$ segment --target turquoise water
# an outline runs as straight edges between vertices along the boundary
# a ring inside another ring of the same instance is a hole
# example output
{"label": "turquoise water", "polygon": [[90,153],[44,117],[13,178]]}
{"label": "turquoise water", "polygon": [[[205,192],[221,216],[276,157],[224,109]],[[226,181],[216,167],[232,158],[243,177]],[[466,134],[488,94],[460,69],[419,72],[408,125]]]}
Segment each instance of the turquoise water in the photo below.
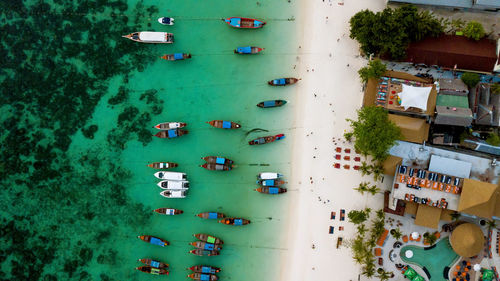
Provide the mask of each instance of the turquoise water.
{"label": "turquoise water", "polygon": [[[135,271],[138,258],[155,258],[171,264],[170,280],[186,280],[187,267],[197,264],[209,264],[223,268],[220,280],[277,280],[280,254],[285,251],[283,230],[287,220],[287,195],[270,197],[254,191],[256,173],[275,170],[289,176],[292,116],[295,104],[293,87],[275,88],[266,85],[266,81],[278,77],[292,76],[296,52],[296,23],[288,20],[296,15],[295,3],[285,1],[261,2],[241,0],[236,4],[232,1],[121,1],[109,2],[79,1],[77,5],[55,0],[23,4],[12,1],[0,3],[2,27],[2,54],[0,113],[2,151],[0,155],[1,197],[7,203],[1,212],[0,280],[140,280],[163,279]],[[186,172],[191,182],[188,198],[174,200],[161,197],[153,173],[145,164],[156,161],[168,161],[180,163],[176,171]],[[226,241],[221,256],[201,258],[187,253],[191,248],[192,233],[210,233]],[[170,31],[175,34],[175,43],[167,46],[136,43],[119,37],[124,34],[140,30]],[[151,138],[153,124],[166,121],[188,122],[189,135],[173,140]],[[249,226],[232,227],[196,218],[194,214],[206,211],[218,211],[252,220]],[[219,19],[236,15],[261,18],[269,22],[262,30],[235,30]],[[221,155],[234,160],[238,166],[231,172],[207,171],[198,167],[206,155]],[[251,147],[245,143],[255,137],[285,132],[287,139],[263,146]],[[205,121],[224,118],[242,124],[242,129],[230,131],[212,128]],[[172,246],[160,248],[142,242],[135,237],[142,234],[155,235],[169,240]],[[234,48],[246,45],[265,47],[265,52],[256,56],[238,56],[231,53]],[[194,57],[188,61],[170,62],[158,59],[162,54],[189,51]],[[284,99],[290,101],[285,107],[273,109],[260,109],[254,105],[265,99]],[[152,210],[160,207],[180,208],[185,214],[171,217],[154,214]],[[175,16],[177,25],[171,27],[161,26],[155,20],[160,16]],[[269,132],[244,134],[255,127]]]}
{"label": "turquoise water", "polygon": [[[443,276],[443,272],[445,267],[449,266],[454,263],[459,256],[454,252],[451,246],[448,237],[442,239],[436,243],[434,248],[428,250],[424,250],[424,247],[413,246],[413,245],[402,247],[400,252],[400,256],[404,262],[416,265],[422,268],[426,267],[430,275],[430,280],[446,280]],[[406,250],[412,250],[414,254],[412,258],[406,258],[405,253]]]}

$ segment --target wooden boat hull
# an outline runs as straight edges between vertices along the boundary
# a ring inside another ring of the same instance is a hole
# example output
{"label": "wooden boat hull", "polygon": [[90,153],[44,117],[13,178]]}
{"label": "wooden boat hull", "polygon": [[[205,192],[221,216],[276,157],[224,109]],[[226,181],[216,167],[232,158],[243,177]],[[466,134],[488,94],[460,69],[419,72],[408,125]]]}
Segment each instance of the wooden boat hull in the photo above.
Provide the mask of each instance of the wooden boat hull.
{"label": "wooden boat hull", "polygon": [[287,190],[286,188],[274,187],[260,187],[254,190],[264,194],[269,194],[273,195],[285,193],[287,192]]}
{"label": "wooden boat hull", "polygon": [[169,17],[160,17],[162,18],[158,18],[158,22],[163,25],[174,25],[174,20],[176,19]]}
{"label": "wooden boat hull", "polygon": [[194,238],[195,237],[201,241],[215,244],[219,244],[221,245],[225,243],[220,239],[216,237],[207,234],[201,233],[197,233],[199,234],[194,234]]}
{"label": "wooden boat hull", "polygon": [[269,101],[264,101],[257,104],[258,107],[263,108],[268,108],[279,107],[284,105],[288,102],[284,100],[271,100]]}
{"label": "wooden boat hull", "polygon": [[202,280],[217,281],[218,279],[218,277],[217,276],[212,274],[198,273],[191,273],[193,274],[189,274],[188,277],[194,280]]}
{"label": "wooden boat hull", "polygon": [[259,145],[273,142],[277,140],[280,140],[286,137],[285,136],[284,134],[277,134],[279,135],[272,136],[268,136],[262,137],[249,141],[249,145]]}
{"label": "wooden boat hull", "polygon": [[241,125],[237,123],[231,121],[217,120],[213,120],[208,122],[207,123],[216,128],[227,129],[236,129],[241,128]]}
{"label": "wooden boat hull", "polygon": [[178,122],[164,122],[156,125],[153,127],[159,130],[165,130],[182,128],[188,125],[186,124],[188,123]]}
{"label": "wooden boat hull", "polygon": [[221,270],[221,268],[211,266],[203,265],[198,265],[188,268],[188,269],[196,273],[200,273],[215,274],[220,272]]}
{"label": "wooden boat hull", "polygon": [[169,265],[170,264],[168,264],[158,261],[150,259],[139,259],[138,261],[146,265],[146,266],[150,266],[156,268],[164,269],[168,269]]}
{"label": "wooden boat hull", "polygon": [[135,32],[125,35],[121,36],[123,37],[131,40],[136,42],[147,43],[164,43],[168,44],[174,42],[174,36],[172,33],[160,32],[155,32],[143,31],[141,32]]}
{"label": "wooden boat hull", "polygon": [[196,242],[192,242],[189,244],[193,246],[196,248],[206,250],[215,250],[220,251],[222,248],[222,246],[218,244],[214,244],[201,241],[194,241]]}
{"label": "wooden boat hull", "polygon": [[216,256],[220,255],[220,252],[216,250],[209,251],[201,249],[194,249],[189,252],[191,253],[198,256]]}
{"label": "wooden boat hull", "polygon": [[238,17],[231,17],[229,18],[223,19],[227,24],[233,27],[237,28],[248,29],[252,29],[261,28],[267,23],[265,22],[260,20],[248,18]]}
{"label": "wooden boat hull", "polygon": [[142,267],[137,267],[136,270],[138,270],[142,272],[151,274],[156,275],[167,275],[170,273],[165,269],[157,268],[149,266],[140,266]]}
{"label": "wooden boat hull", "polygon": [[250,220],[245,219],[241,218],[224,218],[226,219],[219,220],[219,224],[220,223],[228,225],[236,225],[234,226],[246,225],[250,224]]}
{"label": "wooden boat hull", "polygon": [[154,162],[149,164],[146,166],[156,169],[168,169],[178,167],[178,165],[177,163],[169,162]]}
{"label": "wooden boat hull", "polygon": [[153,211],[159,214],[168,215],[178,215],[183,214],[183,211],[178,209],[166,208],[158,208]]}
{"label": "wooden boat hull", "polygon": [[204,219],[221,219],[226,217],[225,214],[216,212],[204,212],[196,215],[197,216]]}
{"label": "wooden boat hull", "polygon": [[236,49],[234,51],[235,54],[257,54],[262,51],[264,50],[264,48],[248,46],[246,47],[239,47]]}
{"label": "wooden boat hull", "polygon": [[188,132],[187,130],[179,129],[172,129],[168,130],[164,130],[157,133],[154,136],[161,138],[165,138],[170,139],[175,138],[188,134]]}
{"label": "wooden boat hull", "polygon": [[268,179],[266,180],[258,180],[256,183],[262,186],[279,186],[285,184],[286,182],[281,180],[273,179]]}
{"label": "wooden boat hull", "polygon": [[164,247],[169,245],[169,242],[166,240],[156,237],[148,235],[141,235],[143,236],[138,236],[138,238],[145,242],[156,245]]}
{"label": "wooden boat hull", "polygon": [[183,54],[178,53],[174,54],[166,54],[160,57],[163,59],[169,61],[173,61],[189,59],[192,57],[191,54],[187,53],[181,53]]}
{"label": "wooden boat hull", "polygon": [[202,165],[199,166],[208,170],[219,171],[228,171],[232,170],[232,168],[231,166],[216,164],[210,163],[206,163]]}
{"label": "wooden boat hull", "polygon": [[268,84],[272,86],[282,86],[291,85],[296,83],[301,79],[293,78],[280,78],[276,79],[268,81]]}
{"label": "wooden boat hull", "polygon": [[205,157],[200,158],[204,160],[205,160],[207,163],[225,165],[231,165],[235,162],[227,158],[216,156],[207,156]]}

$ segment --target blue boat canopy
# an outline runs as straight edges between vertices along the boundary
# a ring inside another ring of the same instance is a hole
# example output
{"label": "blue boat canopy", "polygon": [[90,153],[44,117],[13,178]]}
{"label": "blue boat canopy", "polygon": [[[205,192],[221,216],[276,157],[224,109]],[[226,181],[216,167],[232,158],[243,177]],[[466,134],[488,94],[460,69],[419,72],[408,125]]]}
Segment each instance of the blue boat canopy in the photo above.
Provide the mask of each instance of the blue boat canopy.
{"label": "blue boat canopy", "polygon": [[276,105],[276,103],[273,99],[272,101],[264,101],[264,107],[271,107]]}
{"label": "blue boat canopy", "polygon": [[202,281],[210,281],[210,275],[205,274],[201,274],[200,279]]}
{"label": "blue boat canopy", "polygon": [[172,209],[170,209],[166,212],[168,212],[167,215],[174,215],[175,211]]}
{"label": "blue boat canopy", "polygon": [[251,52],[251,47],[249,46],[245,46],[247,47],[238,47],[237,50],[239,53],[250,54]]}
{"label": "blue boat canopy", "polygon": [[168,17],[163,17],[162,19],[162,23],[167,24],[169,24],[171,21],[172,20]]}
{"label": "blue boat canopy", "polygon": [[202,266],[201,272],[204,273],[211,273],[211,269],[210,267]]}
{"label": "blue boat canopy", "polygon": [[263,182],[266,186],[270,186],[274,185],[274,180],[266,180]]}
{"label": "blue boat canopy", "polygon": [[231,122],[227,121],[223,121],[223,125],[222,128],[231,128]]}
{"label": "blue boat canopy", "polygon": [[205,245],[204,249],[207,250],[213,250],[214,248],[214,244],[207,244],[209,243],[205,244]]}
{"label": "blue boat canopy", "polygon": [[182,60],[183,58],[183,54],[181,53],[174,53],[174,59],[177,60]]}
{"label": "blue boat canopy", "polygon": [[165,244],[164,242],[157,238],[153,237],[150,239],[150,243],[155,245],[164,246]]}
{"label": "blue boat canopy", "polygon": [[177,137],[177,131],[175,129],[172,129],[167,131],[168,132],[168,136],[169,138],[173,138]]}
{"label": "blue boat canopy", "polygon": [[242,219],[235,219],[234,221],[234,225],[243,225],[243,223]]}
{"label": "blue boat canopy", "polygon": [[152,267],[159,268],[160,264],[160,262],[152,260],[150,264]]}
{"label": "blue boat canopy", "polygon": [[208,218],[211,219],[217,219],[217,213],[211,212],[210,211]]}
{"label": "blue boat canopy", "polygon": [[259,27],[263,25],[263,22],[256,20],[254,20],[254,25],[255,27]]}
{"label": "blue boat canopy", "polygon": [[269,194],[278,194],[279,189],[276,187],[273,187],[269,188]]}
{"label": "blue boat canopy", "polygon": [[285,85],[285,78],[280,78],[282,79],[277,79],[273,80],[273,83],[276,85]]}
{"label": "blue boat canopy", "polygon": [[225,158],[217,157],[216,160],[216,164],[224,164],[225,162]]}
{"label": "blue boat canopy", "polygon": [[[229,22],[232,26],[239,27],[240,27],[241,19],[242,18],[231,18],[229,21]],[[228,21],[227,19],[226,22]]]}

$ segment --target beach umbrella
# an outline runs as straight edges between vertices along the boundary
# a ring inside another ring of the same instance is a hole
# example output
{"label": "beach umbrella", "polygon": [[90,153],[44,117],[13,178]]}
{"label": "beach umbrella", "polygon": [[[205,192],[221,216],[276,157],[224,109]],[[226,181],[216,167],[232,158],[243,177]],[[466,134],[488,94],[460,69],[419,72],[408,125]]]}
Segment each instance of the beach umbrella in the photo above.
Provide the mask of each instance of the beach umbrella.
{"label": "beach umbrella", "polygon": [[479,271],[481,268],[482,267],[478,264],[475,264],[474,267],[474,271]]}
{"label": "beach umbrella", "polygon": [[415,240],[419,238],[419,233],[417,232],[413,232],[411,235],[414,240],[415,238]]}
{"label": "beach umbrella", "polygon": [[405,251],[405,254],[406,258],[412,258],[413,256],[413,251],[409,250]]}

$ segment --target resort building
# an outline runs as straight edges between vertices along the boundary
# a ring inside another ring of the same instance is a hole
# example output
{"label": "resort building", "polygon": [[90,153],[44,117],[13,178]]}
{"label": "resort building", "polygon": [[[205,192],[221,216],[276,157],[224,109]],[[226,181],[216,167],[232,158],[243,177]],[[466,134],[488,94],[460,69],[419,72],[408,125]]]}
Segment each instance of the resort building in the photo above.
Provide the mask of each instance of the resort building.
{"label": "resort building", "polygon": [[388,3],[409,4],[431,6],[456,10],[458,9],[463,10],[471,9],[497,12],[500,11],[500,2],[495,0],[389,0]]}
{"label": "resort building", "polygon": [[491,85],[487,83],[479,83],[470,96],[471,106],[474,116],[474,120],[475,124],[496,127],[500,127],[500,95],[492,93],[490,89]]}
{"label": "resort building", "polygon": [[471,125],[473,120],[473,115],[471,110],[469,107],[469,94],[468,87],[459,79],[438,79],[439,89],[436,104],[436,117],[434,121],[435,124],[444,125],[449,125],[466,127]]}

